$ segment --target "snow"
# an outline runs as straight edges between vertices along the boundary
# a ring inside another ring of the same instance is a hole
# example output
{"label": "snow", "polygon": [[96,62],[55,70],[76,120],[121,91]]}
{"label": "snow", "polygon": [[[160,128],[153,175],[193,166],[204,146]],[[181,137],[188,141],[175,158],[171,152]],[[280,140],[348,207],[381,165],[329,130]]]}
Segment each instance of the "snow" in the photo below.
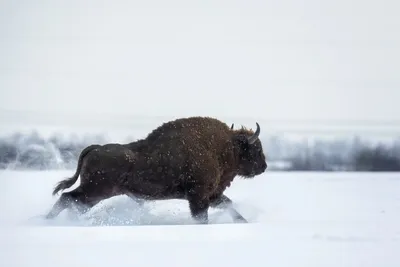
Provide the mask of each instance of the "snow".
{"label": "snow", "polygon": [[237,179],[225,193],[237,203],[238,210],[249,220],[249,224],[233,224],[229,216],[220,210],[210,210],[211,225],[193,225],[186,202],[177,200],[150,202],[141,209],[129,197],[119,196],[101,202],[85,215],[79,218],[66,211],[53,221],[47,221],[41,218],[52,206],[56,199],[50,195],[55,182],[73,174],[72,171],[0,171],[1,192],[0,197],[2,214],[0,218],[1,228],[0,266],[27,266],[31,267],[58,266],[92,266],[96,267],[111,266],[202,266],[261,266],[336,266],[400,266],[400,175],[396,173],[334,173],[268,172],[251,180]]}

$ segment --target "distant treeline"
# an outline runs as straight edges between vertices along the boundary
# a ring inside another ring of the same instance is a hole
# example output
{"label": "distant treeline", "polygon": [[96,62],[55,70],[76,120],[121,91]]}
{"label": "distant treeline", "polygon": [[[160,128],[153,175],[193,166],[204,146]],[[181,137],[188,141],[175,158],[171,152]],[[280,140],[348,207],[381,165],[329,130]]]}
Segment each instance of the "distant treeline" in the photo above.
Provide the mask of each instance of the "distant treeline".
{"label": "distant treeline", "polygon": [[[269,164],[271,170],[298,171],[400,171],[400,140],[395,140],[389,144],[371,144],[357,137],[336,139],[332,141],[320,140],[311,143],[307,138],[300,142],[293,142],[280,137],[273,136],[271,137],[262,137]],[[28,134],[17,133],[4,137],[0,137],[0,169],[33,170],[74,169],[81,151],[84,147],[93,143],[101,144],[108,143],[107,139],[100,135],[75,136],[65,137],[55,135],[49,138],[45,138],[35,132]],[[126,142],[132,141],[127,138]]]}
{"label": "distant treeline", "polygon": [[89,135],[81,137],[77,135],[73,135],[66,138],[61,136],[55,135],[48,138],[41,137],[36,131],[29,134],[16,133],[6,137],[0,137],[0,168],[5,169],[26,170],[24,169],[39,170],[64,169],[75,168],[81,150],[89,144],[93,143],[97,143],[101,144],[107,141],[102,135]]}

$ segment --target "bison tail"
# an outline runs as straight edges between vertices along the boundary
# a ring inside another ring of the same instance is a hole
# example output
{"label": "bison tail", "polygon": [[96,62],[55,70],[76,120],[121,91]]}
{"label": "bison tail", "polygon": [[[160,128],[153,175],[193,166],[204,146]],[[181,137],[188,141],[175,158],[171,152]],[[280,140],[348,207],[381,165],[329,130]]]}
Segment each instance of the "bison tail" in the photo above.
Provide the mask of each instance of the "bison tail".
{"label": "bison tail", "polygon": [[53,196],[57,194],[60,190],[62,190],[66,189],[70,187],[76,182],[77,178],[78,177],[74,176],[72,177],[59,182],[55,187],[52,193]]}
{"label": "bison tail", "polygon": [[78,162],[77,168],[75,174],[71,177],[61,181],[56,185],[52,193],[53,196],[57,194],[60,190],[63,190],[68,188],[72,186],[77,180],[80,174],[82,166],[83,160],[83,159],[89,152],[98,147],[100,147],[100,145],[93,145],[86,147],[81,153],[79,157]]}

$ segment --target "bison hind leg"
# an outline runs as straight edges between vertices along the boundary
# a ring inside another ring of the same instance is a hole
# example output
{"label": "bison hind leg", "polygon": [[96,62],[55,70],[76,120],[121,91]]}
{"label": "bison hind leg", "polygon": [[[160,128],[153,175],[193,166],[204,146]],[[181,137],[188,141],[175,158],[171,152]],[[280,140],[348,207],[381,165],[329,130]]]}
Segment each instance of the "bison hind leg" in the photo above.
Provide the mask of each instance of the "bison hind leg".
{"label": "bison hind leg", "polygon": [[76,207],[79,213],[82,214],[88,211],[92,207],[102,200],[102,198],[92,196],[84,191],[82,187],[79,187],[74,190],[70,192],[63,193],[54,205],[46,217],[47,219],[51,219],[59,215],[63,210],[71,208]]}
{"label": "bison hind leg", "polygon": [[57,216],[64,210],[70,208],[74,200],[75,200],[73,194],[72,195],[69,191],[68,193],[62,193],[60,197],[53,206],[49,213],[48,213],[46,217],[47,219],[51,219]]}

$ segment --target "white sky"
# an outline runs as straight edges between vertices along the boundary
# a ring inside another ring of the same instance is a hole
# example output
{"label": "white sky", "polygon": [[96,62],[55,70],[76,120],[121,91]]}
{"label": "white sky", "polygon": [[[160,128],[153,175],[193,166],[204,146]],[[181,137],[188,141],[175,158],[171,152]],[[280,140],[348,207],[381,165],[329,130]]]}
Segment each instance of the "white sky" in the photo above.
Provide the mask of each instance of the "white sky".
{"label": "white sky", "polygon": [[347,1],[343,0],[327,1],[308,0],[270,1],[175,1],[21,1],[7,0],[0,3],[0,105],[1,109],[111,113],[179,116],[194,115],[262,117],[267,119],[380,120],[400,120],[400,21],[398,1]]}

